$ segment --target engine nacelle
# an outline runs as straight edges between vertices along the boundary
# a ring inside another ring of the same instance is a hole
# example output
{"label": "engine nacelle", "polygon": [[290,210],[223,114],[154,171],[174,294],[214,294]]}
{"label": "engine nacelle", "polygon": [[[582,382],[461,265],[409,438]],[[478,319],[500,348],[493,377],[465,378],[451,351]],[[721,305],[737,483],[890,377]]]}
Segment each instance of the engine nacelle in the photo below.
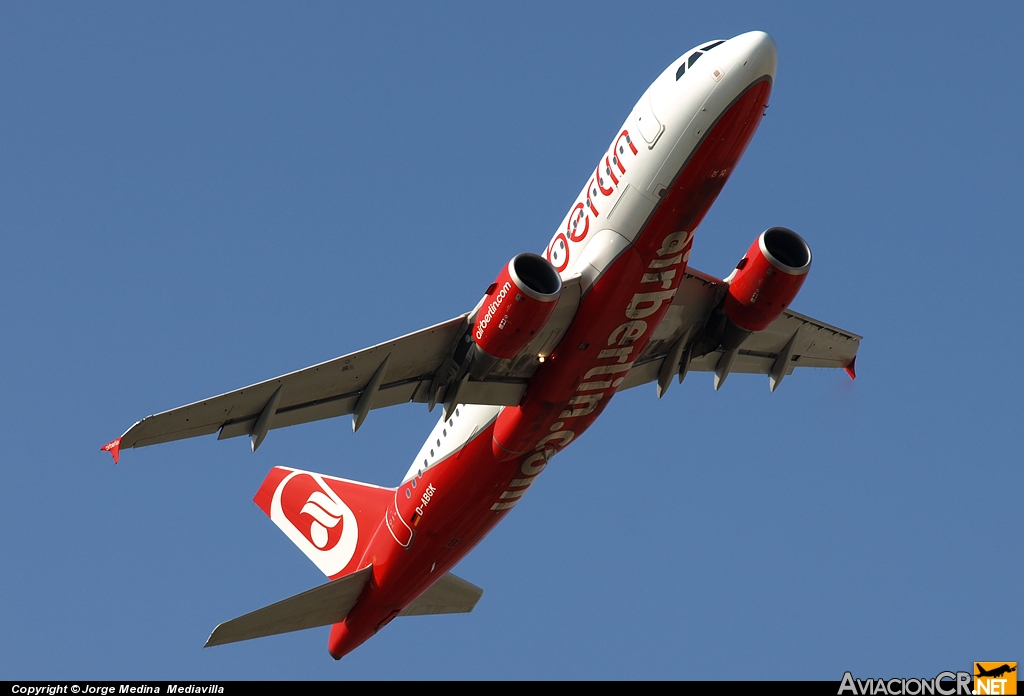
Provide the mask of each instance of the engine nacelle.
{"label": "engine nacelle", "polygon": [[562,288],[562,283],[559,274],[547,260],[535,254],[525,253],[516,256],[507,264],[490,287],[479,311],[471,334],[477,349],[473,373],[478,374],[484,372],[498,360],[512,358],[519,354],[545,325],[556,305]]}
{"label": "engine nacelle", "polygon": [[804,239],[790,229],[776,227],[767,230],[759,236],[739,263],[731,278],[723,309],[727,317],[742,330],[751,332],[763,330],[772,323],[793,300],[802,286],[811,264],[811,251]]}

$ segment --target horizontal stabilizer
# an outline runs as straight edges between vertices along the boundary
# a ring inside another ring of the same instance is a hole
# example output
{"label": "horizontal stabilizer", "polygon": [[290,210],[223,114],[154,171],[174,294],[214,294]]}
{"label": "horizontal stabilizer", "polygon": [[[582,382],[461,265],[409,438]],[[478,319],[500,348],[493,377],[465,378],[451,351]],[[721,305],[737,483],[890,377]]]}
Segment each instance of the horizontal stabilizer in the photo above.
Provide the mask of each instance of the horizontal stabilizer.
{"label": "horizontal stabilizer", "polygon": [[466,613],[471,612],[483,593],[482,589],[450,573],[446,573],[442,578],[402,611],[399,616],[408,616],[442,614]]}
{"label": "horizontal stabilizer", "polygon": [[345,618],[356,602],[371,573],[372,565],[356,572],[237,618],[217,625],[204,647],[219,645],[339,623]]}

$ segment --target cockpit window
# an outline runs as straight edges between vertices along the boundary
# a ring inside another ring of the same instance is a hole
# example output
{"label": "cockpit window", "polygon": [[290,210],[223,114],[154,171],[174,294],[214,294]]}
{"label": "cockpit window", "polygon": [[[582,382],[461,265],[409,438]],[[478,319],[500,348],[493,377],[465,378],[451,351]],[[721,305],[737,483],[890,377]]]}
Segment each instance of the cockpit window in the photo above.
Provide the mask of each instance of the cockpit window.
{"label": "cockpit window", "polygon": [[726,42],[725,40],[720,40],[707,45],[694,52],[690,55],[688,60],[681,63],[676,73],[676,80],[678,81],[685,73],[687,67],[692,67],[693,65],[702,54],[702,52],[706,52]]}

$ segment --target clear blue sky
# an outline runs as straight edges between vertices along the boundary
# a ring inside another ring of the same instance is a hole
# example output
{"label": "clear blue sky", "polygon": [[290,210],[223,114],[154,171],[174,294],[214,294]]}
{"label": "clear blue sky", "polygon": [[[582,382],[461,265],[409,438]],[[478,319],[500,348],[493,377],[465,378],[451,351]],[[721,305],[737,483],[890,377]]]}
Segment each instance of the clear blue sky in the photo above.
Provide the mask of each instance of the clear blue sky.
{"label": "clear blue sky", "polygon": [[[1024,660],[1020,445],[1024,346],[1021,27],[1020,3],[672,3],[559,5],[178,3],[1,3],[0,8],[0,420],[5,480],[0,489],[0,678],[740,678],[749,679],[929,676],[979,660]],[[767,378],[736,375],[716,394],[708,374],[693,375],[658,402],[653,385],[618,395],[596,426],[553,462],[515,511],[455,569],[486,592],[472,615],[399,619],[339,664],[328,658],[326,628],[203,651],[201,647],[215,624],[316,585],[323,577],[250,501],[270,466],[288,465],[385,485],[396,485],[437,416],[416,404],[373,413],[356,436],[345,418],[273,432],[255,456],[244,441],[203,438],[125,453],[116,468],[98,447],[147,415],[365,347],[468,311],[511,255],[542,249],[637,97],[669,62],[696,44],[754,29],[769,31],[779,44],[779,69],[770,109],[741,164],[697,234],[691,266],[724,276],[762,229],[779,224],[799,231],[814,248],[814,268],[793,308],[864,336],[855,383],[841,371],[804,371],[770,395]]]}

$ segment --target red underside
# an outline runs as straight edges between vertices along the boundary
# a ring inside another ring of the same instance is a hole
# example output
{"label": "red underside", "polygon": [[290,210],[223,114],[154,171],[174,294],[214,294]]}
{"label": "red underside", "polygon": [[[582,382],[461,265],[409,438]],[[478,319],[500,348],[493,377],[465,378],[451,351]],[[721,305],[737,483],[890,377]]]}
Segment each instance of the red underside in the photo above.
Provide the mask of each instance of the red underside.
{"label": "red underside", "polygon": [[[636,294],[651,292],[651,282],[640,282],[652,262],[657,262],[665,237],[680,230],[693,231],[700,224],[758,127],[771,90],[768,79],[753,84],[719,119],[674,182],[633,246],[610,267],[584,297],[571,327],[557,348],[535,374],[520,406],[506,408],[501,417],[515,419],[515,440],[527,443],[530,454],[499,462],[492,453],[493,422],[487,425],[459,452],[424,472],[419,491],[432,484],[436,493],[416,525],[414,541],[407,550],[399,545],[382,522],[359,564],[360,568],[372,563],[374,575],[345,621],[332,627],[329,651],[337,659],[364,642],[469,552],[503,516],[508,508],[492,509],[516,501],[547,462],[531,450],[557,452],[589,427],[605,408],[617,385],[608,387],[587,415],[565,417],[585,375],[595,368],[615,363],[598,355],[610,345],[610,337],[629,317],[625,314]],[[655,312],[643,318],[648,328],[628,346],[630,362],[640,355],[669,306],[667,301]],[[396,499],[403,519],[412,521],[416,499],[406,500],[402,486]],[[682,278],[685,260],[667,285],[674,290]]]}

